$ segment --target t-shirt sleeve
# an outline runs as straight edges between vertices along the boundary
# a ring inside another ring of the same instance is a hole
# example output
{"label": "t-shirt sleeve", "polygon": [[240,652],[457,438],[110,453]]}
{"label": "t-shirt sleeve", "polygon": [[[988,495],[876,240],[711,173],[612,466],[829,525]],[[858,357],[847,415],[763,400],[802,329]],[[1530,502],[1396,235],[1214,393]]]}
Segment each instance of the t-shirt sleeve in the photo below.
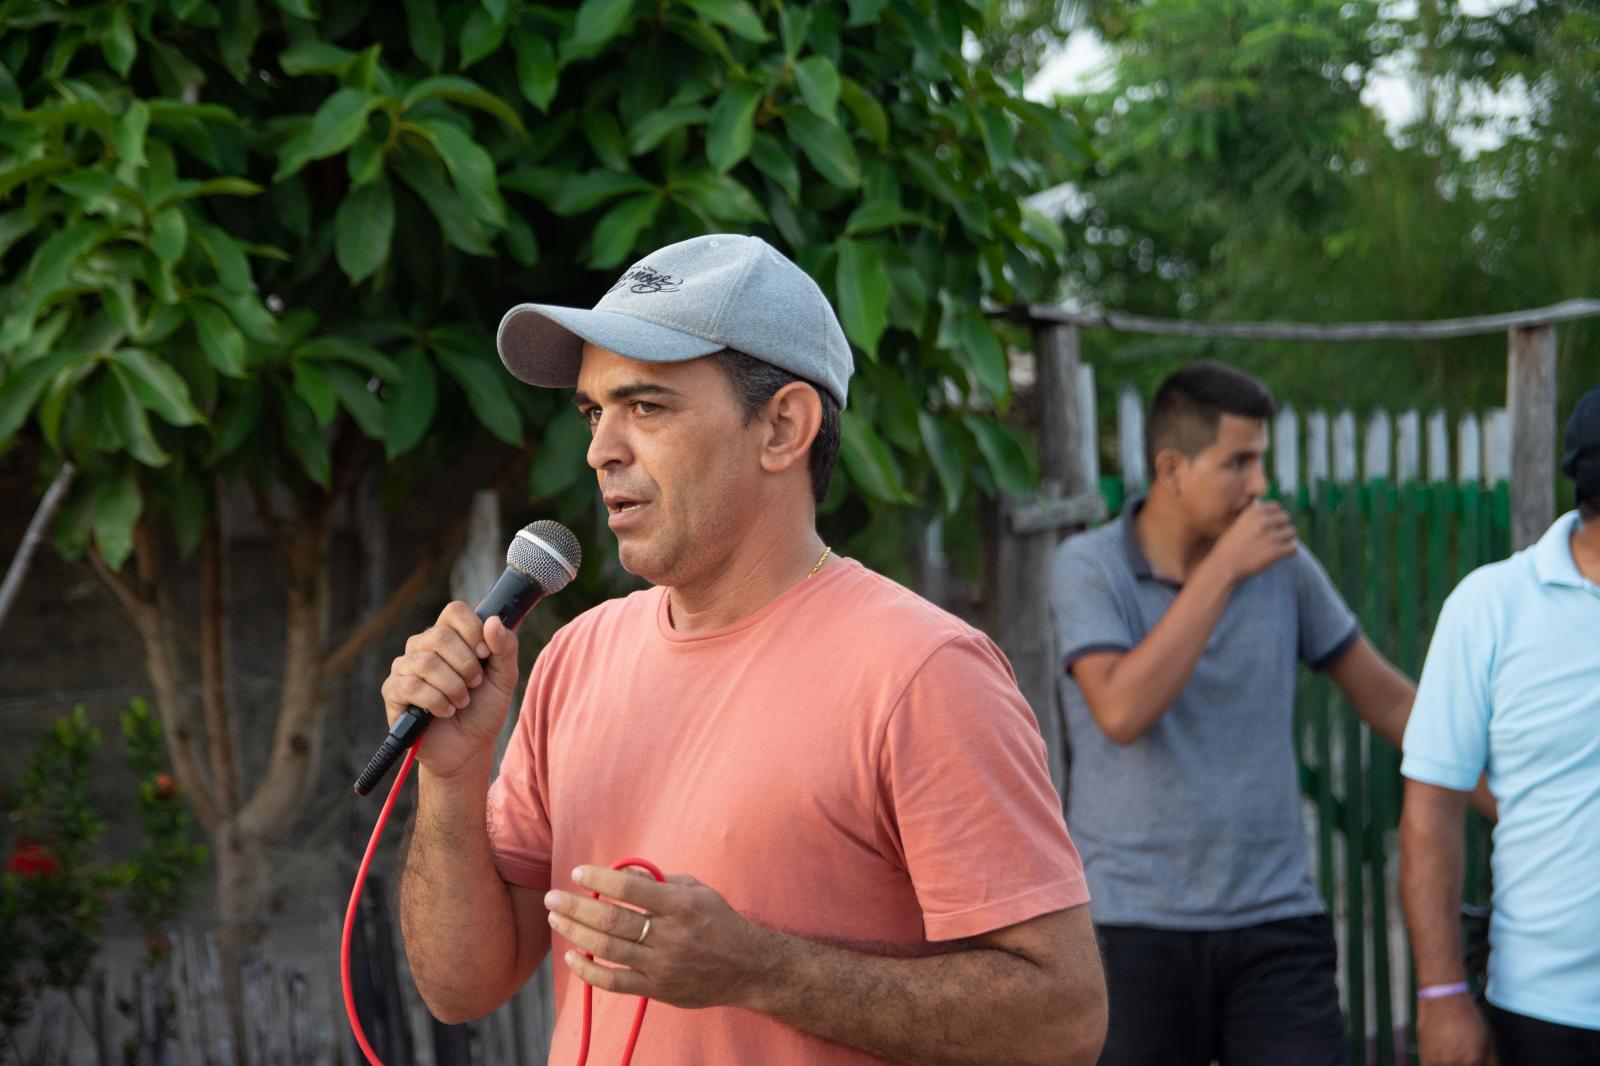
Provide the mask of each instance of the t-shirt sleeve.
{"label": "t-shirt sleeve", "polygon": [[1056,631],[1063,669],[1069,669],[1078,658],[1099,651],[1128,651],[1137,644],[1138,638],[1128,620],[1128,606],[1117,596],[1108,570],[1070,537],[1058,550],[1053,563],[1050,584],[1050,614]]}
{"label": "t-shirt sleeve", "polygon": [[1336,660],[1354,645],[1360,635],[1359,623],[1320,563],[1302,544],[1289,560],[1294,568],[1300,658],[1314,669],[1321,670]]}
{"label": "t-shirt sleeve", "polygon": [[541,669],[545,659],[542,654],[530,677],[519,714],[498,772],[488,791],[487,825],[492,855],[499,874],[508,883],[540,890],[550,887],[552,830],[544,795],[548,767],[546,743],[547,671]]}
{"label": "t-shirt sleeve", "polygon": [[1472,790],[1487,763],[1490,710],[1489,676],[1493,645],[1490,619],[1467,579],[1446,601],[1428,649],[1414,702],[1403,737],[1402,775],[1427,784],[1462,791]]}
{"label": "t-shirt sleeve", "polygon": [[1060,800],[1049,779],[1044,744],[1032,713],[1016,687],[1010,668],[997,648],[983,636],[969,633],[941,645],[915,674],[886,720],[879,756],[879,847],[908,872],[923,915],[925,934],[930,941],[945,941],[977,935],[1088,902],[1088,893],[1081,862],[1062,819]]}

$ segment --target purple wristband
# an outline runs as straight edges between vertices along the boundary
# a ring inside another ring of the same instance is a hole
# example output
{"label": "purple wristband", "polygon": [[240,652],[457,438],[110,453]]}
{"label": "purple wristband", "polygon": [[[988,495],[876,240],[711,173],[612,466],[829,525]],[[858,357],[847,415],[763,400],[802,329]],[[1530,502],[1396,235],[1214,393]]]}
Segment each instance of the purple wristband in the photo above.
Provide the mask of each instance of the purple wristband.
{"label": "purple wristband", "polygon": [[1437,984],[1420,987],[1417,992],[1418,999],[1428,1000],[1443,998],[1470,992],[1470,986],[1466,981],[1447,984]]}

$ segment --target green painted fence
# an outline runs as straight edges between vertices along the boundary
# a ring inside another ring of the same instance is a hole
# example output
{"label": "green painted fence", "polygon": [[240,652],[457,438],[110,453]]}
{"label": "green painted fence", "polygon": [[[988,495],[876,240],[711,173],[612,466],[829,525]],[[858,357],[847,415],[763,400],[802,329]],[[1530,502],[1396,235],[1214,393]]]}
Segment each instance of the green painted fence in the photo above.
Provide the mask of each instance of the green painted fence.
{"label": "green painted fence", "polygon": [[[1340,931],[1341,972],[1351,1064],[1389,1066],[1417,1060],[1409,1049],[1414,982],[1398,901],[1398,826],[1402,788],[1398,752],[1369,732],[1327,677],[1305,670],[1296,707],[1296,729],[1303,791],[1314,811],[1313,852],[1320,890]],[[1302,541],[1312,549],[1357,615],[1369,639],[1407,675],[1417,678],[1440,605],[1459,580],[1476,567],[1509,555],[1509,488],[1504,481],[1489,489],[1473,484],[1399,484],[1377,478],[1360,485],[1323,484],[1297,490],[1290,504]],[[1489,838],[1486,824],[1474,813],[1469,819],[1464,903],[1487,904],[1489,896]],[[1121,478],[1106,477],[1100,482],[1113,514],[1123,501]]]}

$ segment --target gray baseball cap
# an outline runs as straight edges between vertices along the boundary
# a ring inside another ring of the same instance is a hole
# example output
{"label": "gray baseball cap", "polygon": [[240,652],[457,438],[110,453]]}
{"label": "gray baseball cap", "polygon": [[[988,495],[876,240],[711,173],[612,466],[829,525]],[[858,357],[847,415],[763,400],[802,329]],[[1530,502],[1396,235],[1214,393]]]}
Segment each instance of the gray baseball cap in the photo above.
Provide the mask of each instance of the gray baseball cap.
{"label": "gray baseball cap", "polygon": [[514,376],[533,385],[558,388],[576,385],[584,341],[632,359],[654,362],[686,361],[731,348],[787,371],[827,390],[843,408],[854,361],[835,313],[814,280],[759,237],[720,234],[697,237],[654,251],[631,266],[591,310],[536,304],[519,304],[504,315],[497,334],[497,349],[504,364]]}

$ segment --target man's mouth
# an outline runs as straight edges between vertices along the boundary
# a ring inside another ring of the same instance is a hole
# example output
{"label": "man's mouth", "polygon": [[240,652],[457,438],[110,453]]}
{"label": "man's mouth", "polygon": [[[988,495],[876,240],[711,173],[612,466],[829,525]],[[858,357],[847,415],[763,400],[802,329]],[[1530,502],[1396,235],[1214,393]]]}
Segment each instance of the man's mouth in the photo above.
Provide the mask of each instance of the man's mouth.
{"label": "man's mouth", "polygon": [[604,498],[605,505],[610,513],[614,515],[626,513],[643,506],[646,501],[623,496],[615,496],[607,494]]}

